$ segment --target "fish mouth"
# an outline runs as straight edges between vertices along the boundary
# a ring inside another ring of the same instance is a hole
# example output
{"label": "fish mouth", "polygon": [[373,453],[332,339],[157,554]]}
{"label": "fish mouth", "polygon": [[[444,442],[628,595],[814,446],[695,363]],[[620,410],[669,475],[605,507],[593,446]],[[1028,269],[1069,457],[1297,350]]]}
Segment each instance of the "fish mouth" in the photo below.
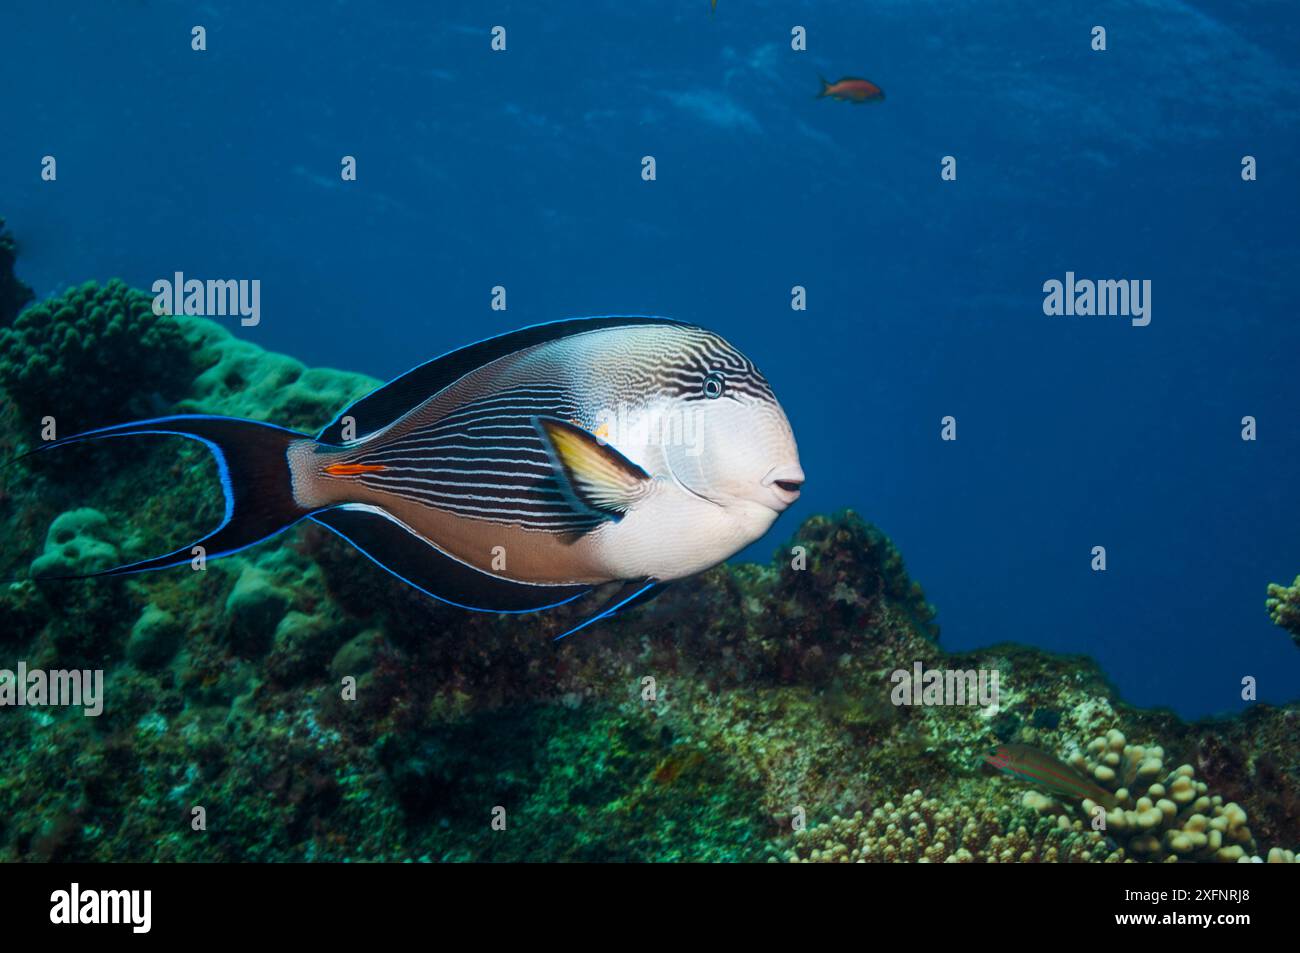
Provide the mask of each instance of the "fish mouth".
{"label": "fish mouth", "polygon": [[777,505],[771,506],[779,513],[794,503],[799,497],[806,478],[804,472],[798,463],[773,466],[760,481]]}

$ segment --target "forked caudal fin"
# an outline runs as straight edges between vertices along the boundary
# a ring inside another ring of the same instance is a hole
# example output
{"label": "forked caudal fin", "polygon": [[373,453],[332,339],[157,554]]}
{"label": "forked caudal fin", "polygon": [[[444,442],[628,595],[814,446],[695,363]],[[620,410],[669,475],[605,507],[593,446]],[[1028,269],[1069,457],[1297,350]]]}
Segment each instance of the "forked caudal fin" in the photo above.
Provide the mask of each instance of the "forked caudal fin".
{"label": "forked caudal fin", "polygon": [[221,524],[212,532],[188,546],[154,558],[87,574],[40,577],[46,579],[74,579],[120,575],[183,565],[192,561],[194,546],[202,546],[207,559],[231,554],[275,535],[312,513],[293,497],[287,450],[292,442],[312,438],[277,426],[236,418],[199,415],[178,415],[118,425],[82,433],[46,444],[24,456],[30,456],[75,443],[102,438],[142,435],[165,435],[186,437],[203,442],[213,454],[218,466],[226,508]]}

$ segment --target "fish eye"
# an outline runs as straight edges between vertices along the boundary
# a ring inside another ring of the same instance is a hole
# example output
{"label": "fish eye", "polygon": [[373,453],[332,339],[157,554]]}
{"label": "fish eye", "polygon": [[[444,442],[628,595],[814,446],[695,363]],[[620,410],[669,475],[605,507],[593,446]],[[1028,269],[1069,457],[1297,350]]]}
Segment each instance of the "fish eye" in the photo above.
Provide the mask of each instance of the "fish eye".
{"label": "fish eye", "polygon": [[706,398],[715,399],[721,396],[725,390],[725,378],[720,372],[714,371],[705,376],[703,384],[703,393]]}

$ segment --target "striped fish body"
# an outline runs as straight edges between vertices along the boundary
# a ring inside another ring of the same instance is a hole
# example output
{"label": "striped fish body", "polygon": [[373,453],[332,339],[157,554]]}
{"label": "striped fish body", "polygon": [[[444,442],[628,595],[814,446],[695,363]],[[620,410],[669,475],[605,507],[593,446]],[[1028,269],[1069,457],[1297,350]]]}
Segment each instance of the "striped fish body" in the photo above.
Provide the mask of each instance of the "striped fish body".
{"label": "striped fish body", "polygon": [[999,771],[1039,787],[1065,800],[1078,801],[1088,798],[1110,809],[1118,803],[1113,793],[1081,775],[1071,767],[1060,760],[1032,746],[1016,744],[1003,744],[984,756],[985,762]]}
{"label": "striped fish body", "polygon": [[[694,574],[720,562],[764,533],[790,500],[762,481],[774,468],[792,477],[795,496],[802,477],[790,426],[765,379],[745,357],[712,332],[676,323],[617,324],[585,330],[579,321],[577,331],[511,351],[468,372],[382,429],[336,449],[307,439],[288,449],[295,497],[304,508],[364,507],[397,523],[414,537],[480,572],[528,585],[569,587],[646,578],[667,581]],[[578,502],[538,420],[562,420],[590,434],[605,433],[610,448],[647,476],[618,517]],[[706,380],[722,379],[723,393],[710,397]]]}

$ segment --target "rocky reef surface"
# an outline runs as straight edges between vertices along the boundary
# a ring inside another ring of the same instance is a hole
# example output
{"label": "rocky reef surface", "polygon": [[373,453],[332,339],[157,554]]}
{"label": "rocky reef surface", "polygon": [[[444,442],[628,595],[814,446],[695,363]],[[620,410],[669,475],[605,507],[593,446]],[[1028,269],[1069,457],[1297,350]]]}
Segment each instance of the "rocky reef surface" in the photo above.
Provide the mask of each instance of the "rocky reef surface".
{"label": "rocky reef surface", "polygon": [[[808,519],[765,565],[726,565],[671,588],[654,603],[558,643],[551,639],[593,610],[587,601],[535,616],[466,613],[407,588],[312,523],[206,567],[75,582],[32,581],[31,576],[88,571],[168,551],[210,530],[223,512],[215,465],[201,444],[152,436],[71,447],[0,469],[0,516],[5,542],[0,590],[0,669],[104,669],[104,710],[0,707],[0,861],[569,860],[1289,860],[1300,839],[1300,707],[1256,705],[1242,717],[1193,723],[1123,704],[1092,661],[1007,644],[955,655],[940,647],[934,613],[888,538],[851,512]],[[81,287],[9,315],[0,330],[0,446],[8,459],[39,444],[42,418],[54,417],[61,435],[146,414],[192,412],[246,416],[312,432],[378,382],[268,353],[204,319],[153,317],[149,296],[116,282]],[[1027,743],[1067,759],[1122,796],[1106,832],[1095,832],[1083,813],[988,771],[980,755],[996,742]],[[997,706],[894,706],[890,674],[924,668],[999,671]]]}

